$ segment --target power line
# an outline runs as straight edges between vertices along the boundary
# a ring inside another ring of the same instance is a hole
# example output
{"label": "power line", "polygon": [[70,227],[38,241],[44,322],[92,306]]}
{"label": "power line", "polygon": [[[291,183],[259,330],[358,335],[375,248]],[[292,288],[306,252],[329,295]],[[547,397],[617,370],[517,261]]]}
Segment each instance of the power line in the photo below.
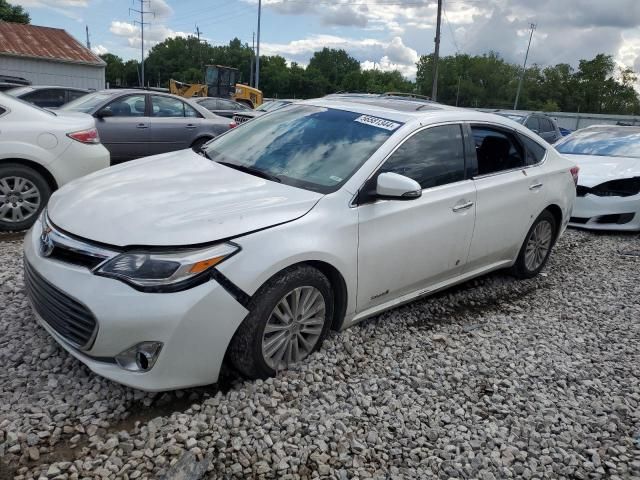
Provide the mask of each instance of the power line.
{"label": "power line", "polygon": [[443,11],[445,22],[447,25],[451,34],[453,43],[456,50],[456,53],[460,53],[460,49],[457,42],[455,33],[448,19],[446,11],[444,4],[443,5]]}
{"label": "power line", "polygon": [[139,0],[140,4],[140,10],[130,8],[128,13],[134,12],[140,14],[140,21],[134,20],[134,25],[139,24],[141,28],[141,75],[140,86],[145,87],[144,68],[144,26],[149,24],[148,22],[144,22],[144,14],[152,14],[155,18],[155,13],[151,11],[145,11],[144,9],[145,3],[150,9],[150,0]]}

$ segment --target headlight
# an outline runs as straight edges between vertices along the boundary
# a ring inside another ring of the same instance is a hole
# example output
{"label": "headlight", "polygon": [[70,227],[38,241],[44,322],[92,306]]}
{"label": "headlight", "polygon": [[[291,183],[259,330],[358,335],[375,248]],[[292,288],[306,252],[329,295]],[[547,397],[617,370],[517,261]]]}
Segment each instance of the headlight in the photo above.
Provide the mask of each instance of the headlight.
{"label": "headlight", "polygon": [[239,246],[229,243],[225,243],[204,249],[194,249],[169,252],[152,252],[134,251],[123,253],[109,260],[100,266],[95,272],[98,275],[119,279],[142,290],[151,291],[177,291],[192,287],[200,280],[204,281],[208,278],[206,274],[209,270],[234,254],[239,250]]}

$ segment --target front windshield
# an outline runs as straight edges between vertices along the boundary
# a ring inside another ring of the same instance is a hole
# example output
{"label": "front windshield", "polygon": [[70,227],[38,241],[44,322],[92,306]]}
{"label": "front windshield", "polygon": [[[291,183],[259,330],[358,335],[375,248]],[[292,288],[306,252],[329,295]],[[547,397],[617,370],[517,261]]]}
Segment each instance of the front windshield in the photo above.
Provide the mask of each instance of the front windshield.
{"label": "front windshield", "polygon": [[292,105],[258,118],[209,142],[204,149],[206,156],[213,160],[259,171],[286,184],[327,194],[336,190],[400,127],[400,123],[336,109],[306,105]]}
{"label": "front windshield", "polygon": [[554,147],[561,153],[580,155],[590,155],[619,157],[640,158],[640,128],[636,127],[626,127],[612,126],[610,127],[587,128],[575,132],[559,141]]}
{"label": "front windshield", "polygon": [[105,101],[112,97],[111,93],[97,92],[96,93],[88,94],[80,97],[68,103],[60,108],[59,110],[63,110],[87,113],[93,113],[94,109]]}

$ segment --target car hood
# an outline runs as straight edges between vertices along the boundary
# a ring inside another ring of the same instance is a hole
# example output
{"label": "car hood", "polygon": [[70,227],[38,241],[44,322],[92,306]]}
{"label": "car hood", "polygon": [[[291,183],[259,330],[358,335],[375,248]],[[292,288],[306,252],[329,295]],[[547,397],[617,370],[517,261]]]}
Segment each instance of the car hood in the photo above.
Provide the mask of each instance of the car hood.
{"label": "car hood", "polygon": [[306,214],[322,196],[321,194],[269,181],[216,163],[196,154],[191,149],[145,158],[103,170],[69,183],[51,197],[48,208],[49,219],[59,228],[83,238],[115,246],[180,246],[200,244],[225,239],[294,220]]}
{"label": "car hood", "polygon": [[619,179],[631,178],[640,176],[640,159],[623,157],[615,157],[591,155],[579,155],[561,154],[575,163],[580,167],[578,184],[587,187],[593,187],[608,181]]}

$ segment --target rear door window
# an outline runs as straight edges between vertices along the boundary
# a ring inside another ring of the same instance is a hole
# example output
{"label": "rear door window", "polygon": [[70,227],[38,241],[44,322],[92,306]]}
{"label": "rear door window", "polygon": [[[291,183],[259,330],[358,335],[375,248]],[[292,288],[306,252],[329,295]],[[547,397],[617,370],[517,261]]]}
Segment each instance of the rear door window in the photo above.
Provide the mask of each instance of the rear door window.
{"label": "rear door window", "polygon": [[180,100],[170,97],[152,95],[152,116],[157,117],[185,117],[185,104]]}
{"label": "rear door window", "polygon": [[526,123],[526,127],[534,131],[540,131],[540,126],[538,118],[534,116],[531,117],[530,116]]}
{"label": "rear door window", "polygon": [[5,112],[6,114],[6,109],[5,109],[2,107],[0,107],[0,116],[2,116]]}
{"label": "rear door window", "polygon": [[518,134],[519,139],[525,148],[526,161],[525,162],[527,166],[534,165],[540,163],[543,159],[546,153],[546,148],[541,145],[535,141],[526,136],[527,135]]}
{"label": "rear door window", "polygon": [[465,162],[463,137],[460,125],[443,125],[421,130],[410,137],[405,141],[400,146],[383,165],[379,173],[390,172],[401,174],[417,181],[423,189],[464,180],[465,176]]}
{"label": "rear door window", "polygon": [[476,150],[478,169],[478,175],[484,175],[491,174],[523,167],[526,165],[524,149],[513,133],[498,128],[481,125],[472,125],[471,128]]}
{"label": "rear door window", "polygon": [[554,130],[552,122],[549,119],[545,118],[540,118],[541,131],[544,132],[551,132]]}

